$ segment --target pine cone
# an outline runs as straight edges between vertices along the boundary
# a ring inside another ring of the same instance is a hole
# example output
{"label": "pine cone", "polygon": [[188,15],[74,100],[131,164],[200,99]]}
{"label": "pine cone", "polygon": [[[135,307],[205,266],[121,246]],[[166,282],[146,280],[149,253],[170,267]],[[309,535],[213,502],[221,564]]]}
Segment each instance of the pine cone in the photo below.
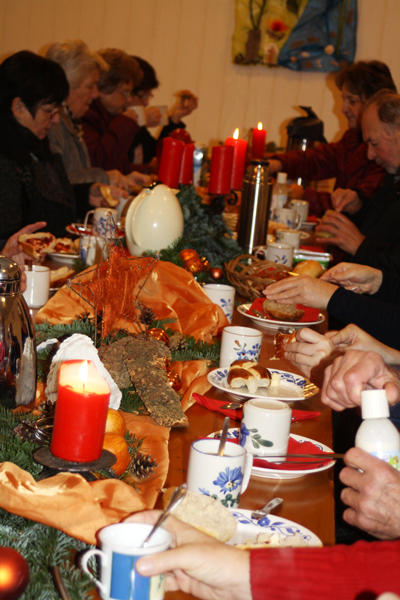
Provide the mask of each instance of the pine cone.
{"label": "pine cone", "polygon": [[158,465],[155,459],[153,459],[151,455],[145,455],[139,452],[132,457],[130,464],[128,468],[129,471],[136,481],[140,481],[149,477],[153,474],[155,469]]}
{"label": "pine cone", "polygon": [[148,307],[141,305],[140,309],[141,313],[139,317],[139,321],[145,325],[148,328],[151,324],[156,318],[156,316],[153,310]]}
{"label": "pine cone", "polygon": [[169,348],[171,352],[173,352],[182,351],[186,349],[188,345],[184,335],[183,335],[179,332],[175,332],[171,337],[170,335],[169,344]]}

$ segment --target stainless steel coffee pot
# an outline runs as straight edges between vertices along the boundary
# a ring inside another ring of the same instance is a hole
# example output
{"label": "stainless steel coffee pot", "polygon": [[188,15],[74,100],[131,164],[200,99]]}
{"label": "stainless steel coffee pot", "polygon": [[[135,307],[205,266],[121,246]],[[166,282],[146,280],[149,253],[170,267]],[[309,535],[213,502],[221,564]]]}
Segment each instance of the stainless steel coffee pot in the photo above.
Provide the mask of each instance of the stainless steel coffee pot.
{"label": "stainless steel coffee pot", "polygon": [[20,267],[10,259],[0,255],[0,395],[1,403],[10,407],[22,404],[28,404],[35,399],[36,391],[36,380],[37,376],[36,367],[37,361],[34,324],[27,305],[20,289],[22,273]]}
{"label": "stainless steel coffee pot", "polygon": [[269,177],[268,161],[262,160],[252,160],[243,180],[243,189],[240,212],[240,220],[238,236],[238,243],[244,250],[246,254],[251,254],[255,246],[261,245],[265,245],[267,236],[268,220],[271,197],[271,183]]}

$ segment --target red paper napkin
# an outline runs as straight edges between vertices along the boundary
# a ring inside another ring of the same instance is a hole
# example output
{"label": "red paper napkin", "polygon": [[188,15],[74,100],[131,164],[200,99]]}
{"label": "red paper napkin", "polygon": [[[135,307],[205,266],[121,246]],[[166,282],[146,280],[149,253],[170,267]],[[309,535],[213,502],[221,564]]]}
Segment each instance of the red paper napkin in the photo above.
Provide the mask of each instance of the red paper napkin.
{"label": "red paper napkin", "polygon": [[[257,467],[280,470],[306,470],[317,469],[329,463],[330,459],[321,460],[320,462],[311,462],[316,459],[298,458],[288,458],[291,464],[269,462],[267,459],[253,458],[253,466]],[[304,453],[315,454],[319,454],[324,452],[311,442],[300,442],[290,437],[288,447],[288,453],[293,454]],[[309,464],[292,464],[295,462],[304,463],[310,460]]]}
{"label": "red paper napkin", "polygon": [[[243,412],[242,409],[233,410],[231,409],[224,409],[219,408],[228,402],[224,401],[221,401],[205,397],[197,393],[193,393],[192,396],[197,403],[212,411],[218,412],[235,420],[241,420]],[[292,422],[296,422],[302,420],[310,419],[319,417],[321,413],[320,412],[299,410],[294,409],[292,412]]]}
{"label": "red paper napkin", "polygon": [[[314,322],[318,321],[320,311],[319,309],[307,307],[297,303],[297,308],[305,311],[304,315],[298,322],[306,323],[309,322]],[[264,298],[256,298],[253,302],[249,310],[246,310],[247,314],[252,314],[253,316],[257,316],[257,314],[253,313],[253,309],[265,315],[270,319],[279,321],[279,319],[274,319],[266,314],[263,309]],[[290,321],[287,322],[290,323]]]}
{"label": "red paper napkin", "polygon": [[[326,249],[323,248],[318,246],[313,246],[301,245],[300,248],[302,250],[313,252],[315,252],[326,253]],[[316,237],[318,237],[317,235]]]}
{"label": "red paper napkin", "polygon": [[318,222],[321,220],[314,215],[309,215],[307,219],[307,222],[314,223],[314,222]]}

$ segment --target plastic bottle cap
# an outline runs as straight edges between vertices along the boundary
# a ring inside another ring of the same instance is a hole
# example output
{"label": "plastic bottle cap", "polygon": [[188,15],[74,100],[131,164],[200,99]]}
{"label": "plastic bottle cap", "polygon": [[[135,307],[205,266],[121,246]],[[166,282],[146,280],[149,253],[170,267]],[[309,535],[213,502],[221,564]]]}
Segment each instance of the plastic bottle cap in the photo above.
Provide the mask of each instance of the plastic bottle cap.
{"label": "plastic bottle cap", "polygon": [[286,184],[287,180],[287,173],[282,172],[278,172],[277,177],[277,183],[284,184]]}
{"label": "plastic bottle cap", "polygon": [[383,418],[389,417],[389,406],[385,390],[365,390],[361,392],[361,403],[362,419]]}

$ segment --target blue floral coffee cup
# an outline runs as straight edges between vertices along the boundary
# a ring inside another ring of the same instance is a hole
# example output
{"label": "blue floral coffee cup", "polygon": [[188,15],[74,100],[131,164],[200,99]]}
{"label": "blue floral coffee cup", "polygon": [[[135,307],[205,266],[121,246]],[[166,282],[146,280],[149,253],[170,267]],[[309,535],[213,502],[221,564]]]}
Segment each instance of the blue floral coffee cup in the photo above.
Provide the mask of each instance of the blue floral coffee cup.
{"label": "blue floral coffee cup", "polygon": [[235,292],[235,288],[231,286],[222,284],[205,284],[202,289],[213,303],[219,305],[222,309],[230,324],[232,322],[234,306]]}
{"label": "blue floral coffee cup", "polygon": [[[248,453],[265,456],[272,455],[283,455],[287,453],[290,431],[292,411],[288,404],[280,401],[259,398],[250,400],[243,405],[243,414],[239,436],[239,442],[242,447],[246,449]],[[276,458],[273,462],[282,462],[285,458]]]}
{"label": "blue floral coffee cup", "polygon": [[220,500],[228,508],[237,508],[239,504],[241,493],[245,491],[249,482],[253,458],[244,448],[235,443],[227,442],[225,448],[223,456],[218,456],[219,440],[210,438],[193,442],[191,446],[189,461],[187,485],[189,490],[207,495]]}
{"label": "blue floral coffee cup", "polygon": [[[142,556],[165,551],[171,546],[172,538],[170,533],[161,528],[156,531],[145,548],[140,547],[152,529],[152,525],[141,523],[119,523],[103,528],[98,535],[100,541],[101,549],[94,549],[86,551],[80,559],[81,568],[89,575],[99,589],[100,595],[103,600],[164,600],[165,574],[151,577],[144,577],[135,570],[135,563]],[[89,568],[88,561],[93,556],[98,557],[101,565],[101,576],[99,580],[94,577]]]}
{"label": "blue floral coffee cup", "polygon": [[223,329],[221,343],[220,358],[219,367],[224,368],[229,367],[235,360],[242,359],[249,359],[258,362],[260,356],[263,336],[261,331],[249,327],[233,326],[228,326]]}

